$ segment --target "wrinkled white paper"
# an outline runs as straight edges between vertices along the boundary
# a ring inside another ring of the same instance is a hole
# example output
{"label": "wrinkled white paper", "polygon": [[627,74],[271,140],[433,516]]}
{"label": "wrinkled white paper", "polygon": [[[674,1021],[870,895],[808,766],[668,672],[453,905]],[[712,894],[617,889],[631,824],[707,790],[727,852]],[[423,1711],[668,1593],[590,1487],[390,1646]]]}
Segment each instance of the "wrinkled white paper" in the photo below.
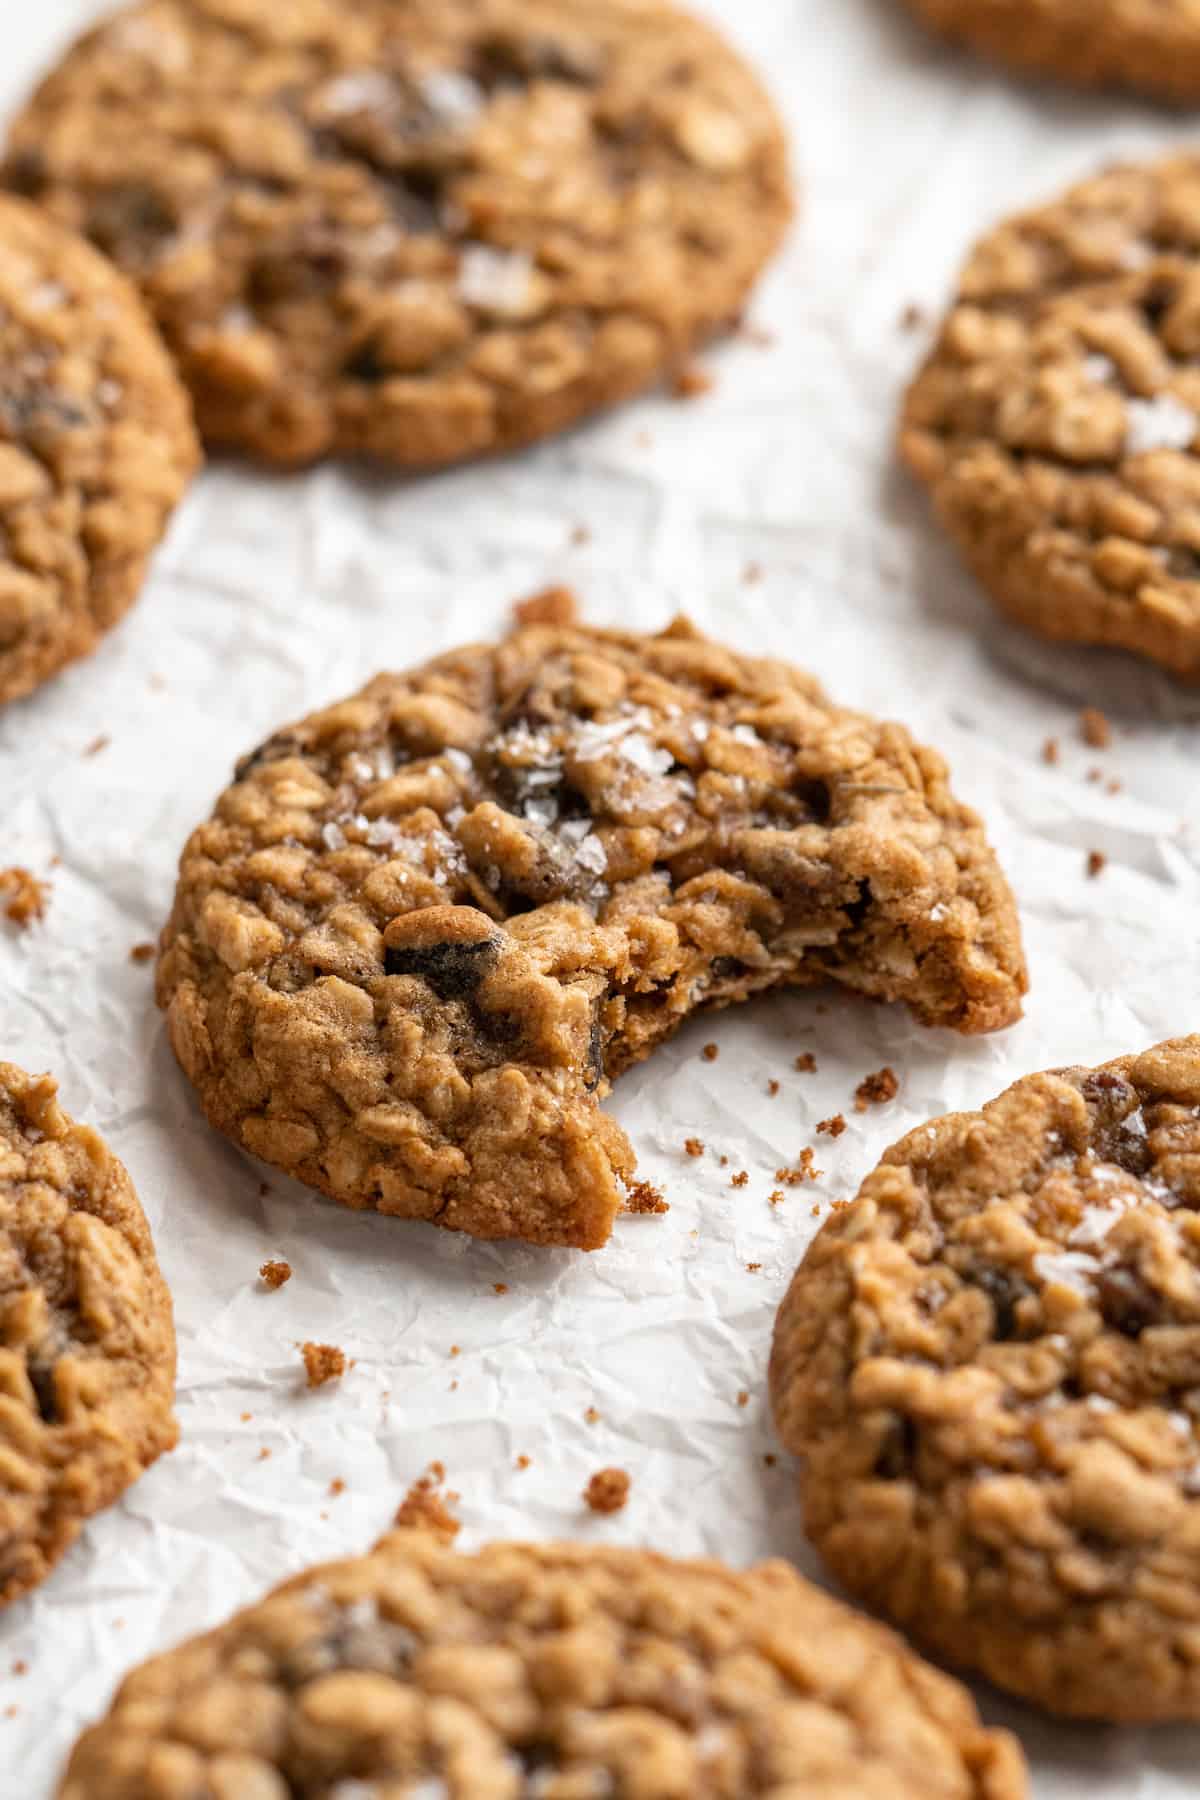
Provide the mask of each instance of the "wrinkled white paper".
{"label": "wrinkled white paper", "polygon": [[[0,924],[0,1050],[30,1069],[54,1069],[70,1111],[101,1128],[136,1180],[176,1302],[182,1444],[86,1533],[49,1582],[0,1620],[0,1794],[43,1800],[80,1726],[103,1710],[122,1672],[315,1560],[366,1548],[431,1458],[445,1462],[470,1545],[494,1535],[573,1536],[751,1559],[782,1552],[811,1571],[786,1456],[773,1466],[764,1372],[774,1308],[828,1201],[849,1195],[889,1141],[937,1111],[982,1103],[1023,1071],[1100,1059],[1200,1026],[1198,702],[1131,661],[1043,648],[1000,625],[946,549],[890,452],[895,403],[924,338],[900,322],[911,303],[933,318],[970,239],[992,219],[1110,160],[1186,139],[1190,122],[1133,103],[1024,86],[930,45],[893,0],[710,0],[771,80],[791,122],[805,197],[802,220],[753,309],[773,345],[738,340],[709,358],[716,389],[698,402],[651,399],[527,456],[418,481],[325,468],[287,479],[217,464],[188,497],[139,606],[95,658],[0,717],[0,863],[21,862],[54,882],[47,920],[24,935]],[[967,1043],[835,995],[786,997],[701,1021],[622,1081],[611,1103],[672,1211],[621,1222],[609,1249],[591,1256],[494,1246],[338,1209],[250,1162],[208,1129],[172,1059],[151,997],[152,971],[128,955],[163,923],[180,848],[243,752],[279,724],[352,690],[374,672],[504,628],[511,600],[555,581],[576,586],[592,621],[653,628],[680,607],[736,646],[791,655],[847,703],[900,718],[951,758],[959,791],[982,809],[1021,903],[1033,982],[1026,1022],[1002,1036]],[[1064,1729],[986,1694],[987,1716],[1016,1726],[1030,1751],[1040,1800],[1170,1800],[1194,1791],[1200,1735]],[[92,0],[5,1],[0,20],[0,108],[10,107],[67,36],[99,11]],[[297,1342],[339,1343],[355,1362],[340,1387],[304,1392]],[[633,1475],[627,1510],[602,1521],[581,1506],[587,1477],[609,1464]],[[1075,710],[1083,697],[1107,707],[1118,729],[1107,753],[1080,744]],[[771,1206],[775,1172],[809,1144],[824,1175]],[[886,1063],[903,1081],[894,1103],[856,1115],[853,1088]],[[284,1290],[264,1293],[256,1270],[277,1255],[296,1271]],[[816,1122],[843,1110],[850,1124],[836,1143],[815,1136]],[[1099,880],[1084,875],[1091,848],[1110,859]],[[1040,760],[1048,735],[1063,742],[1059,766]],[[792,1070],[810,1049],[819,1073]]]}

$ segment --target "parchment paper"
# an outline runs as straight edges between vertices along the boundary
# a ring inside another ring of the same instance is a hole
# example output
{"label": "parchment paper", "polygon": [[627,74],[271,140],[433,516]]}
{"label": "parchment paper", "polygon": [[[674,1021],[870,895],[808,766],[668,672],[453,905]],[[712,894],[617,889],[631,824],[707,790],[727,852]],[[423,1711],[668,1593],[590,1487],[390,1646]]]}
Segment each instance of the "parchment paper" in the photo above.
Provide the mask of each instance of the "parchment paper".
{"label": "parchment paper", "polygon": [[[1122,659],[1048,650],[1000,626],[948,551],[889,453],[895,403],[924,339],[900,320],[911,304],[933,321],[970,239],[995,218],[1120,155],[1149,153],[1188,136],[1188,122],[1130,101],[1080,98],[1015,82],[931,45],[891,0],[713,0],[708,8],[769,74],[793,128],[804,215],[753,309],[773,345],[738,340],[708,359],[716,389],[701,401],[649,400],[526,456],[414,482],[327,468],[285,480],[218,463],[188,497],[139,606],[95,658],[0,717],[0,855],[54,881],[47,920],[24,935],[0,924],[0,1044],[6,1057],[58,1073],[69,1110],[99,1127],[133,1173],[176,1299],[182,1444],[90,1528],[50,1581],[0,1619],[0,1794],[43,1800],[80,1726],[103,1710],[122,1672],[311,1562],[368,1546],[431,1458],[445,1462],[470,1546],[494,1535],[571,1535],[749,1560],[781,1552],[816,1572],[800,1532],[793,1471],[774,1443],[763,1392],[770,1325],[785,1282],[829,1200],[849,1196],[889,1141],[938,1111],[981,1103],[1022,1072],[1062,1062],[1098,1060],[1200,1026],[1198,706],[1163,679]],[[786,654],[817,672],[838,699],[900,718],[951,758],[959,791],[981,808],[1019,896],[1034,984],[1024,1024],[973,1044],[918,1030],[903,1013],[829,995],[781,998],[701,1021],[621,1082],[611,1103],[672,1211],[620,1223],[610,1248],[592,1257],[479,1244],[421,1227],[344,1213],[249,1161],[206,1128],[172,1059],[134,945],[155,936],[168,909],[178,851],[243,752],[279,724],[352,690],[372,673],[503,628],[513,599],[559,580],[576,586],[591,620],[652,628],[680,607],[737,646]],[[985,1692],[985,1711],[1022,1732],[1042,1799],[1170,1800],[1195,1790],[1200,1733],[1060,1729]],[[4,1],[0,14],[0,111],[10,107],[63,40],[100,10],[87,0]],[[355,1366],[338,1389],[303,1392],[297,1342],[307,1337],[342,1345]],[[615,1463],[633,1475],[629,1507],[608,1521],[587,1514],[579,1495],[592,1471]],[[824,1176],[771,1207],[774,1171],[812,1143]],[[893,1104],[854,1114],[854,1085],[887,1063],[903,1080]],[[1098,753],[1077,740],[1081,696],[1114,714],[1116,744]],[[268,1255],[291,1261],[293,1281],[269,1295],[255,1273]],[[814,1137],[815,1122],[843,1109],[850,1127],[836,1143]],[[1110,859],[1099,880],[1084,875],[1091,848]],[[1047,736],[1063,741],[1059,767],[1040,761]],[[691,1134],[709,1147],[702,1161],[682,1153]],[[810,1049],[820,1072],[792,1071]]]}

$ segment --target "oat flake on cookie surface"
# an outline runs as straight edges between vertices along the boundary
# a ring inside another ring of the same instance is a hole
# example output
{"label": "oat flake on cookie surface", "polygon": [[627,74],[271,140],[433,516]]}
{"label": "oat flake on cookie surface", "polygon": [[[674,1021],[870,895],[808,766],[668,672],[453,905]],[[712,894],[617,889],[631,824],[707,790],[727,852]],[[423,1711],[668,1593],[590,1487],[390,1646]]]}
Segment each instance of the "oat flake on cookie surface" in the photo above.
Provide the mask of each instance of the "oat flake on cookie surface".
{"label": "oat flake on cookie surface", "polygon": [[738,1574],[714,1561],[677,1561],[645,1551],[578,1545],[492,1545],[473,1557],[457,1554],[420,1531],[398,1531],[367,1555],[309,1570],[213,1631],[147,1663],[124,1680],[108,1716],[81,1738],[59,1790],[60,1800],[501,1800],[1024,1800],[1029,1790],[1021,1751],[1008,1734],[983,1728],[967,1691],[917,1658],[887,1630],[847,1609],[776,1561]]}
{"label": "oat flake on cookie surface", "polygon": [[938,515],[971,568],[1003,612],[1043,637],[1123,648],[1151,658],[1185,680],[1200,683],[1200,156],[1186,153],[1148,164],[1115,167],[1079,184],[1055,202],[1007,220],[975,246],[962,272],[955,302],[905,402],[899,438],[903,457],[930,490]]}
{"label": "oat flake on cookie surface", "polygon": [[282,463],[302,463],[334,451],[366,452],[404,465],[436,465],[534,440],[641,389],[734,319],[791,215],[783,131],[758,79],[711,28],[656,0],[238,0],[143,0],[83,36],[41,86],[13,127],[0,179],[93,239],[140,285],[192,391],[204,437]]}
{"label": "oat flake on cookie surface", "polygon": [[943,761],[901,729],[832,706],[812,679],[782,663],[737,656],[680,621],[657,637],[536,624],[371,683],[359,694],[276,734],[240,764],[237,779],[187,844],[157,977],[174,1047],[212,1122],[249,1150],[343,1202],[487,1236],[596,1248],[606,1241],[635,1163],[629,1141],[598,1105],[613,1077],[651,1052],[693,1011],[781,985],[834,981],[879,1000],[905,1000],[921,1022],[979,1033],[1016,1019],[1026,979],[1013,900],[976,816],[951,795]]}
{"label": "oat flake on cookie surface", "polygon": [[827,1222],[807,1253],[778,1316],[771,1370],[772,1401],[783,1440],[804,1459],[803,1492],[807,1530],[842,1582],[934,1653],[1065,1716],[1132,1722],[1200,1719],[1200,1037],[1189,1037],[1093,1069],[1069,1068],[1024,1078],[978,1113],[951,1114],[907,1134],[865,1181],[854,1203]]}
{"label": "oat flake on cookie surface", "polygon": [[0,195],[0,703],[21,697],[76,659],[89,653],[135,601],[147,562],[200,459],[188,400],[136,293],[92,247],[18,199]]}
{"label": "oat flake on cookie surface", "polygon": [[161,1454],[174,1446],[177,1434],[173,1414],[175,1344],[170,1297],[159,1272],[148,1228],[128,1175],[95,1132],[72,1121],[59,1106],[54,1081],[0,1061],[0,1607],[41,1582],[77,1537],[87,1518],[112,1502]]}

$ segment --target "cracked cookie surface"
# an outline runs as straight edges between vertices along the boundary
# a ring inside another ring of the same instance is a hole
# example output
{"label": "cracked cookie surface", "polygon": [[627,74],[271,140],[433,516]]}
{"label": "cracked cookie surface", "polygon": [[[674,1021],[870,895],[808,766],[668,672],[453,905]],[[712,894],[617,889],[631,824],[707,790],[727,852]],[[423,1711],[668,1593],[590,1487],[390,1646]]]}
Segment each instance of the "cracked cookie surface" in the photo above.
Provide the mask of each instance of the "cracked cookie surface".
{"label": "cracked cookie surface", "polygon": [[170,1299],[157,1265],[149,1231],[127,1173],[92,1130],[76,1124],[60,1109],[54,1081],[0,1062],[0,1606],[39,1583],[74,1541],[87,1518],[116,1499],[158,1455],[174,1446],[177,1433],[172,1411],[176,1349]]}
{"label": "cracked cookie surface", "polygon": [[78,1744],[60,1790],[60,1800],[348,1799],[499,1800],[757,1800],[1022,1800],[1028,1790],[1022,1754],[1007,1733],[985,1730],[965,1689],[920,1661],[888,1631],[848,1610],[777,1561],[737,1574],[714,1561],[679,1562],[652,1553],[576,1545],[494,1545],[471,1557],[459,1555],[415,1531],[386,1537],[370,1555],[317,1568],[286,1584],[218,1629],[150,1662],[126,1679],[108,1716]]}
{"label": "cracked cookie surface", "polygon": [[1200,217],[1200,155],[1108,170],[1074,188],[1058,201],[1005,222],[976,246],[962,272],[958,294],[932,353],[907,395],[900,430],[901,454],[932,494],[937,513],[969,565],[1001,610],[1044,637],[1123,648],[1153,659],[1187,681],[1200,682]]}
{"label": "cracked cookie surface", "polygon": [[0,195],[0,703],[20,697],[79,657],[90,653],[136,598],[149,557],[200,459],[188,400],[136,293],[91,247],[20,200]]}
{"label": "cracked cookie surface", "polygon": [[778,1315],[771,1369],[772,1400],[783,1441],[803,1457],[806,1527],[845,1585],[913,1634],[925,1647],[1063,1715],[1134,1722],[1200,1718],[1200,1037],[1190,1037],[1094,1069],[1073,1068],[1026,1077],[978,1113],[950,1115],[914,1131],[889,1151],[850,1207],[828,1221],[810,1248]]}
{"label": "cracked cookie surface", "polygon": [[276,462],[301,464],[333,451],[363,452],[415,467],[441,464],[535,440],[644,387],[733,320],[791,216],[786,149],[776,116],[755,75],[712,30],[661,0],[422,0],[290,0],[144,0],[83,37],[42,85],[12,129],[0,179],[95,240],[140,285],[193,393],[203,436]]}
{"label": "cracked cookie surface", "polygon": [[774,986],[835,981],[880,1000],[904,999],[923,1022],[975,1033],[1016,1019],[1026,980],[1013,901],[977,818],[951,795],[943,762],[902,730],[832,706],[812,679],[782,663],[736,656],[680,621],[658,637],[535,625],[371,683],[360,694],[275,735],[239,765],[238,778],[185,847],[174,909],[163,936],[157,987],[176,1053],[213,1123],[251,1151],[341,1201],[488,1236],[594,1248],[606,1241],[635,1159],[623,1132],[598,1107],[611,1078],[649,1053],[700,1005],[725,1005]]}
{"label": "cracked cookie surface", "polygon": [[1180,103],[1200,98],[1200,0],[906,0],[909,7],[938,32],[981,53],[1026,72],[1044,74],[1087,87],[1119,86]]}

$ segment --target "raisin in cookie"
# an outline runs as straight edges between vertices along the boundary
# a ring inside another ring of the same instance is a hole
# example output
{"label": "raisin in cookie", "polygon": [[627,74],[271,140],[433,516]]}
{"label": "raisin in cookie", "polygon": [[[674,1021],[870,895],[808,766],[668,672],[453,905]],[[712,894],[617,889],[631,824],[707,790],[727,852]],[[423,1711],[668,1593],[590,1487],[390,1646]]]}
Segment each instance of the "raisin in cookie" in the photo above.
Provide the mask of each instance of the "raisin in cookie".
{"label": "raisin in cookie", "polygon": [[658,0],[371,0],[143,0],[82,38],[42,86],[14,127],[1,178],[95,240],[139,283],[191,387],[205,438],[287,464],[338,451],[368,452],[404,465],[436,465],[533,441],[637,390],[734,318],[791,214],[782,129],[757,79],[712,30]]}
{"label": "raisin in cookie", "polygon": [[965,266],[954,306],[905,403],[899,444],[907,463],[930,488],[938,514],[970,566],[1002,611],[1043,637],[1124,648],[1153,659],[1186,680],[1200,680],[1200,156],[1185,154],[1144,166],[1117,167],[1072,189],[1059,201],[1005,222],[977,245]]}
{"label": "raisin in cookie", "polygon": [[1025,978],[1014,903],[976,817],[951,795],[943,762],[900,729],[833,707],[811,679],[783,664],[737,656],[680,622],[656,638],[531,624],[496,646],[469,646],[405,675],[383,674],[356,696],[279,733],[240,763],[236,781],[186,847],[157,977],[173,1045],[212,1122],[254,1153],[343,1202],[485,1235],[592,1248],[605,1242],[635,1160],[626,1138],[598,1106],[611,1078],[645,1056],[699,1006],[728,1004],[770,987],[835,981],[881,1000],[905,999],[922,1021],[976,1033],[1016,1019]]}
{"label": "raisin in cookie", "polygon": [[1061,1714],[1118,1721],[1200,1719],[1200,1037],[1186,1038],[1093,1070],[1072,1068],[1025,1078],[979,1113],[947,1116],[911,1133],[885,1155],[850,1207],[828,1221],[810,1247],[778,1317],[771,1369],[772,1396],[783,1440],[805,1458],[804,1497],[808,1532],[847,1587],[912,1632],[929,1649]]}
{"label": "raisin in cookie", "polygon": [[0,1606],[39,1583],[76,1539],[86,1518],[112,1502],[177,1438],[173,1412],[175,1345],[170,1299],[156,1262],[149,1231],[128,1175],[94,1132],[71,1121],[57,1103],[55,1083],[0,1061]]}
{"label": "raisin in cookie", "polygon": [[23,202],[3,195],[0,199],[0,704],[25,694],[70,662],[93,651],[101,635],[118,621],[138,594],[147,560],[198,463],[189,402],[135,292],[91,247]]}
{"label": "raisin in cookie", "polygon": [[983,1728],[967,1692],[920,1661],[884,1628],[854,1614],[777,1562],[737,1574],[714,1561],[679,1562],[648,1552],[573,1545],[494,1545],[474,1556],[459,1555],[418,1532],[399,1531],[366,1556],[311,1569],[215,1630],[153,1660],[126,1678],[108,1717],[80,1740],[59,1791],[60,1800],[177,1800],[222,1795],[250,1800],[330,1800],[351,1794],[401,1800],[573,1800],[616,1794],[645,1800],[1023,1800],[1029,1789],[1016,1741]]}
{"label": "raisin in cookie", "polygon": [[910,7],[929,25],[950,39],[1024,71],[1051,76],[1083,86],[1121,86],[1176,102],[1200,99],[1200,3],[1196,0],[907,0]]}

